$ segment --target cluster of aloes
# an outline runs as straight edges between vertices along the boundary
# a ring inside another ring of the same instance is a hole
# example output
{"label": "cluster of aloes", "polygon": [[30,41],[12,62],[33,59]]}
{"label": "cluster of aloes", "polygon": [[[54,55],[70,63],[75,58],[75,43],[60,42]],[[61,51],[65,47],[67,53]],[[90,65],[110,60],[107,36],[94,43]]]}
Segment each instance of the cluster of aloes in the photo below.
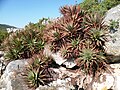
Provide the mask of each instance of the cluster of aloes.
{"label": "cluster of aloes", "polygon": [[24,30],[18,31],[14,33],[13,33],[7,38],[6,39],[3,44],[5,50],[7,51],[6,58],[12,60],[10,59],[14,60],[17,59],[28,58],[32,57],[32,55],[37,53],[44,48],[44,40],[42,38],[42,33],[37,30],[33,30],[29,29],[31,30]]}
{"label": "cluster of aloes", "polygon": [[53,62],[50,60],[53,60],[49,57],[44,56],[42,53],[38,55],[34,55],[31,59],[30,65],[28,66],[26,71],[25,74],[25,80],[27,84],[28,82],[28,86],[31,87],[35,87],[35,88],[40,86],[38,85],[46,85],[50,82],[54,80],[52,73],[53,73],[53,69],[52,71],[49,67],[50,62]]}
{"label": "cluster of aloes", "polygon": [[83,38],[82,33],[83,33],[82,30],[82,24],[84,13],[84,12],[80,10],[80,7],[74,6],[73,7],[65,6],[66,7],[62,7],[60,10],[63,15],[63,17],[59,18],[59,19],[52,23],[53,24],[49,26],[51,27],[46,28],[48,29],[44,31],[47,33],[44,34],[45,40],[49,41],[50,42],[51,42],[52,51],[55,52],[59,51],[61,48],[64,52],[63,48],[64,49],[68,51],[65,53],[70,55],[66,55],[64,56],[69,56],[65,58],[70,58],[75,56],[77,55],[73,55],[75,54],[71,52],[74,52],[74,48],[77,46],[75,44],[77,43],[78,46],[80,45],[79,43],[81,42],[77,41],[79,42],[76,41],[77,40],[80,40],[81,41],[82,36]]}
{"label": "cluster of aloes", "polygon": [[[85,12],[80,9],[80,6],[65,6],[60,9],[61,13],[63,16],[59,18],[50,25],[45,31],[44,36],[45,40],[49,43],[51,43],[51,51],[54,52],[58,52],[60,51],[63,58],[69,59],[73,58],[74,60],[81,69],[81,65],[82,66],[82,70],[85,70],[85,72],[90,74],[91,70],[90,68],[95,68],[95,69],[91,71],[93,72],[92,74],[99,70],[98,69],[105,65],[105,59],[104,54],[102,56],[101,53],[104,53],[104,46],[106,41],[107,41],[106,36],[107,28],[102,21],[103,21],[103,17],[96,13],[94,14],[90,14]],[[88,50],[88,46],[89,44],[89,48]],[[84,66],[83,64],[84,62]],[[87,55],[89,56],[86,56]],[[85,57],[87,58],[84,58]],[[97,67],[99,68],[96,68]]]}
{"label": "cluster of aloes", "polygon": [[7,52],[6,57],[7,59],[11,60],[20,59],[33,57],[31,56],[34,54],[40,53],[38,52],[44,49],[44,45],[45,43],[43,37],[43,31],[46,27],[46,24],[50,23],[50,20],[45,18],[41,19],[40,19],[38,23],[34,24],[35,23],[28,23],[30,24],[24,27],[26,28],[20,31],[17,31],[11,34],[4,40],[2,45],[4,50]]}

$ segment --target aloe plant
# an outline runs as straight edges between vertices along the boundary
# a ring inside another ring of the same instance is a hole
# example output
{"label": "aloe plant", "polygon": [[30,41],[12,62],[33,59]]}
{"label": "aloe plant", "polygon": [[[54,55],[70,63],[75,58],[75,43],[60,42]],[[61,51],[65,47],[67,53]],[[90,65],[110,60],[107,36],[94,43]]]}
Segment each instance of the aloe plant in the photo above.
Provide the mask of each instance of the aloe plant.
{"label": "aloe plant", "polygon": [[90,33],[90,38],[92,42],[93,47],[100,50],[104,50],[103,46],[105,46],[105,42],[107,42],[108,41],[106,35],[107,37],[106,33],[107,35],[106,31],[103,30],[105,29],[101,29],[97,28],[99,29],[92,28],[89,33]]}
{"label": "aloe plant", "polygon": [[[50,25],[49,26],[46,31],[44,37],[45,35],[46,41],[51,42],[51,45],[54,47],[56,48],[53,48],[53,52],[55,52],[59,51],[62,46],[66,43],[71,43],[70,39],[72,38],[75,39],[78,37],[83,37],[81,36],[82,32],[82,24],[84,13],[82,10],[81,11],[79,6],[65,6],[60,8],[61,14],[63,14],[63,17],[60,18],[56,20]],[[72,43],[73,45],[73,40]]]}
{"label": "aloe plant", "polygon": [[33,62],[27,67],[27,71],[25,73],[25,79],[27,82],[25,83],[27,83],[29,87],[35,87],[35,88],[40,86],[38,85],[46,85],[50,82],[54,80],[53,76],[52,76],[51,72],[55,72],[50,69],[49,70],[49,65],[51,61],[52,63],[51,58],[47,57],[42,54],[42,51],[39,55],[35,55],[29,60]]}
{"label": "aloe plant", "polygon": [[84,19],[83,23],[84,22],[83,26],[84,24],[84,31],[88,31],[93,28],[97,28],[96,29],[98,28],[106,30],[107,28],[103,21],[104,17],[105,16],[103,16],[98,13],[89,13],[85,15]]}
{"label": "aloe plant", "polygon": [[40,66],[37,71],[33,70],[30,70],[28,73],[28,77],[27,75],[28,82],[30,87],[39,87],[39,85],[45,85],[46,83],[44,82],[48,80],[47,79],[45,75],[43,73],[44,69],[42,70],[40,70]]}
{"label": "aloe plant", "polygon": [[85,74],[95,75],[97,73],[95,72],[100,72],[101,69],[105,69],[106,61],[106,59],[103,53],[101,52],[97,52],[91,49],[87,48],[85,50],[84,48],[80,54],[79,58],[77,58],[76,62],[79,67],[83,70]]}
{"label": "aloe plant", "polygon": [[73,47],[77,47],[78,44],[79,46],[79,41],[80,43],[79,39],[73,39],[71,42],[71,43]]}

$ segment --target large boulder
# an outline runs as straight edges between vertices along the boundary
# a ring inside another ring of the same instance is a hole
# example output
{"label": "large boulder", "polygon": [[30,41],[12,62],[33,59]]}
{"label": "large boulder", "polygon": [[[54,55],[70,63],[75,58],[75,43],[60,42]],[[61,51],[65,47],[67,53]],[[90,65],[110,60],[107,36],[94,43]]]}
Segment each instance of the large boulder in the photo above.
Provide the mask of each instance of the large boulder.
{"label": "large boulder", "polygon": [[106,25],[110,25],[110,20],[118,21],[119,22],[119,26],[115,32],[113,33],[109,33],[110,38],[109,36],[109,42],[106,42],[106,51],[109,55],[110,54],[117,56],[120,55],[120,5],[117,6],[111,9],[107,12],[105,17],[104,20],[104,21]]}
{"label": "large boulder", "polygon": [[26,59],[24,60],[19,60],[11,61],[7,66],[2,76],[1,75],[0,84],[0,90],[30,90],[24,82],[23,76],[21,75],[24,70],[25,66],[28,65],[28,61]]}
{"label": "large boulder", "polygon": [[105,21],[105,24],[109,25],[110,21],[111,20],[115,20],[116,21],[120,19],[120,5],[115,6],[117,7],[111,8],[111,9],[107,11],[104,21]]}
{"label": "large boulder", "polygon": [[111,73],[103,73],[98,79],[97,77],[98,82],[94,82],[93,85],[93,90],[120,90],[119,86],[120,84],[120,64],[113,64],[109,65],[113,68],[113,72],[111,69]]}

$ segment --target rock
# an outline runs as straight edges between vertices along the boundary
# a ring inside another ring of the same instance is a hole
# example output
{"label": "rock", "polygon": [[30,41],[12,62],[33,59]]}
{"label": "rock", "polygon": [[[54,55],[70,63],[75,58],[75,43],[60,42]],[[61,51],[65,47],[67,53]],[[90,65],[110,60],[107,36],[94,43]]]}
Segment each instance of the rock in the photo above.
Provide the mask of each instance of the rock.
{"label": "rock", "polygon": [[50,49],[50,44],[48,44],[44,46],[44,50],[43,54],[46,56],[48,56],[48,57],[52,55],[52,53]]}
{"label": "rock", "polygon": [[[97,79],[96,77],[96,81],[93,82],[92,86],[89,87],[89,89],[90,90],[108,90],[106,89],[120,90],[119,88],[120,82],[120,64],[112,64],[109,66],[113,68],[114,69],[110,71],[112,72],[106,72],[105,74],[105,72],[101,74]],[[85,90],[88,90],[88,89],[86,89],[86,85],[90,86],[89,85],[91,84],[92,80],[92,76],[86,75],[84,75],[80,72],[72,72],[62,67],[58,68],[60,69],[54,69],[54,71],[59,73],[59,79],[60,78],[62,78],[62,80],[64,80],[65,77],[65,80],[67,76],[67,78],[69,77],[71,82],[69,83],[71,83],[72,81],[71,81],[72,79],[74,79],[73,82],[72,84],[73,86],[76,82],[76,85],[78,85],[80,89],[81,88],[83,87]],[[60,84],[61,85],[60,83],[61,83],[61,80],[60,82],[59,81],[60,79],[58,81],[58,82],[56,81],[55,81],[56,83],[52,83],[52,87],[53,85],[55,88],[56,84]],[[62,81],[63,83],[64,82],[66,81]],[[68,89],[63,89],[66,90]],[[39,88],[38,90],[40,90]],[[75,83],[74,81],[75,80]]]}
{"label": "rock", "polygon": [[68,83],[72,80],[70,78],[66,78],[65,80],[58,79],[55,81],[54,81],[47,86],[40,86],[35,90],[71,90],[72,89],[73,90],[75,88],[73,86]]}
{"label": "rock", "polygon": [[[111,73],[104,73],[100,76],[99,81],[100,82],[94,82],[93,85],[93,90],[105,90],[110,89],[115,90],[120,90],[119,86],[120,84],[120,64],[111,64],[110,66],[114,69],[111,75]],[[105,89],[105,88],[106,88],[107,89]]]}
{"label": "rock", "polygon": [[114,85],[116,80],[115,79],[115,75],[114,77],[110,74],[105,73],[99,77],[99,81],[93,83],[92,88],[93,86],[93,90],[104,90],[102,89],[106,88],[106,90],[111,89],[116,90],[114,88],[116,87]]}
{"label": "rock", "polygon": [[[23,71],[25,66],[28,65],[28,60],[15,60],[17,61],[12,61],[8,64],[4,73],[1,78],[0,83],[0,90],[30,90],[25,83],[21,74]],[[85,79],[83,75],[79,73],[70,71],[65,68],[61,66],[62,67],[56,68],[53,70],[58,73],[59,73],[59,78],[55,81],[51,82],[48,86],[44,85],[46,86],[40,86],[35,90],[68,90],[76,88],[71,83],[72,77],[73,79],[77,77],[78,78],[77,83],[80,87],[81,88],[84,83],[81,81],[86,80],[85,82],[87,82],[89,84],[90,81],[91,83],[92,77],[89,76],[89,77]],[[113,88],[111,89],[115,90],[120,90],[119,88],[120,82],[120,64],[112,64],[110,66],[115,69],[114,70],[113,74],[109,73],[104,73],[98,78],[96,79],[99,81],[94,82],[92,86],[92,90],[100,90]],[[80,86],[79,84],[80,82]]]}
{"label": "rock", "polygon": [[50,49],[50,44],[46,44],[48,45],[45,45],[44,49],[44,53],[43,51],[44,55],[53,57],[54,61],[59,65],[65,64],[64,65],[68,68],[72,68],[77,65],[75,64],[73,59],[69,60],[63,58],[60,52],[61,51],[55,52],[57,53],[52,53]]}
{"label": "rock", "polygon": [[[117,7],[112,8],[109,10],[107,12],[104,20],[105,24],[109,25],[110,21],[111,20],[115,20],[116,21],[120,19],[119,15],[120,17],[120,5],[115,6]],[[120,23],[119,24],[120,26]]]}
{"label": "rock", "polygon": [[4,61],[4,57],[2,57],[4,56],[0,57],[0,77],[2,75],[5,69],[6,65]]}
{"label": "rock", "polygon": [[4,55],[4,52],[2,51],[0,51],[0,57]]}
{"label": "rock", "polygon": [[119,26],[117,30],[115,30],[117,31],[113,33],[109,33],[110,37],[109,38],[109,42],[106,42],[106,48],[105,48],[107,53],[109,54],[116,55],[114,56],[119,55],[120,55],[120,5],[117,6],[111,9],[107,12],[105,17],[103,21],[104,21],[106,25],[110,25],[110,20],[114,20],[119,22]]}
{"label": "rock", "polygon": [[63,64],[66,60],[67,62],[67,59],[62,59],[64,58],[60,56],[62,55],[58,52],[56,53],[54,53],[51,55],[56,63],[59,65]]}
{"label": "rock", "polygon": [[67,60],[62,64],[64,65],[68,68],[74,68],[72,67],[76,66],[76,62],[75,64],[74,59],[69,60],[71,59]]}
{"label": "rock", "polygon": [[62,58],[60,52],[52,53],[50,49],[50,45],[48,44],[49,45],[45,45],[44,52],[43,51],[44,55],[45,55],[49,57],[50,55],[52,57],[55,62],[59,65],[63,64],[67,59],[63,59],[63,56]]}
{"label": "rock", "polygon": [[22,74],[23,71],[26,65],[28,65],[27,60],[15,60],[17,61],[12,61],[8,64],[4,73],[1,77],[0,82],[0,90],[28,90],[28,88],[26,84],[25,84],[21,74]]}
{"label": "rock", "polygon": [[0,78],[3,73],[5,69],[6,65],[5,66],[4,62],[0,62]]}

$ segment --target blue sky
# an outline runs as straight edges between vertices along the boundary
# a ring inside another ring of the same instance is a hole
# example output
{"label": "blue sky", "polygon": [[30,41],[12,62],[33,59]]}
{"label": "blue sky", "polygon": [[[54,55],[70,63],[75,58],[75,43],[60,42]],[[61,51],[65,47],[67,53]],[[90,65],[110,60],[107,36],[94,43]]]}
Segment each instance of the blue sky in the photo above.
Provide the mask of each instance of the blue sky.
{"label": "blue sky", "polygon": [[67,5],[72,5],[77,4],[83,1],[84,0],[0,0],[0,23],[3,24],[7,24],[19,27],[19,28],[23,28],[24,26],[30,22],[36,23],[34,22],[36,22],[41,18],[45,17],[54,18],[60,16],[59,8],[62,6]]}

